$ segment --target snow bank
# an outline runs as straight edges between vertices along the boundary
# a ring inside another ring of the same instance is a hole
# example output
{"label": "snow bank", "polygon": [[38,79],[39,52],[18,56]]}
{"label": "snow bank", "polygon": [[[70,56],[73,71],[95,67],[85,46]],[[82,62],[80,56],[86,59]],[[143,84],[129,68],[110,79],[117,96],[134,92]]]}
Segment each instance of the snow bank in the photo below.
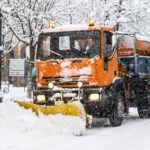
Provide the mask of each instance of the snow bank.
{"label": "snow bank", "polygon": [[[39,117],[35,116],[31,110],[26,110],[20,107],[16,104],[7,100],[3,103],[0,103],[0,150],[52,150],[83,150],[81,149],[90,150],[92,149],[97,150],[121,150],[150,150],[150,145],[149,141],[150,137],[150,119],[140,119],[137,112],[137,109],[133,108],[130,109],[130,116],[124,119],[122,126],[116,128],[104,126],[105,121],[98,118],[99,122],[96,122],[94,127],[85,131],[84,136],[74,136],[77,132],[77,135],[84,132],[85,128],[82,121],[78,118],[63,117],[62,115],[52,116],[46,116],[40,115]],[[9,94],[7,94],[7,98],[11,99],[11,94],[16,93],[18,94],[14,95],[16,98],[24,95],[23,89],[19,88],[11,88]]]}
{"label": "snow bank", "polygon": [[16,100],[29,101],[33,101],[31,99],[27,98],[27,94],[26,91],[25,93],[26,89],[22,87],[18,88],[20,87],[13,87],[11,84],[8,88],[8,86],[5,87],[3,84],[2,88],[4,92],[4,88],[8,89],[5,91],[8,91],[8,93],[5,93],[4,96],[4,100],[2,101]]}
{"label": "snow bank", "polygon": [[64,134],[80,135],[84,133],[85,129],[85,124],[82,120],[81,118],[77,117],[70,116],[56,115],[52,115],[46,116],[41,114],[40,116],[36,116],[31,110],[27,110],[23,108],[12,102],[5,102],[0,104],[0,133],[2,133],[1,135],[9,136],[10,134],[14,135],[18,134],[37,133],[48,133],[54,135],[61,134],[65,135]]}

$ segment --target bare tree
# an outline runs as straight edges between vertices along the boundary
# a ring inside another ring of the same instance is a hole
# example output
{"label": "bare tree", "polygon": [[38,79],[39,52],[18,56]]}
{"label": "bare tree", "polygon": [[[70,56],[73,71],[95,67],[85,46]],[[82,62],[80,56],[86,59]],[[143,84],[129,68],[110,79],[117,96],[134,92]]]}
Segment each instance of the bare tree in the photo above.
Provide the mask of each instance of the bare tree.
{"label": "bare tree", "polygon": [[[4,0],[0,2],[0,8],[2,9],[5,26],[3,27],[4,31],[3,32],[6,38],[5,44],[10,49],[10,45],[8,41],[16,43],[18,40],[26,43],[29,47],[30,51],[30,55],[29,60],[32,61],[34,60],[35,50],[38,38],[38,34],[42,28],[47,28],[49,20],[54,20],[55,24],[57,25],[71,23],[69,24],[86,23],[91,19],[95,20],[96,23],[99,24],[115,26],[117,23],[119,26],[119,30],[123,31],[134,32],[138,32],[142,34],[150,34],[150,15],[149,17],[150,11],[150,0],[107,0],[48,0]],[[31,69],[29,72],[29,76],[31,76]]]}
{"label": "bare tree", "polygon": [[[5,24],[9,30],[15,36],[17,40],[21,41],[29,45],[30,53],[29,61],[33,61],[34,59],[36,43],[37,44],[38,35],[41,29],[45,27],[48,27],[48,22],[54,18],[55,18],[56,2],[56,0],[26,0],[28,1],[20,0],[14,0],[8,1],[10,0],[5,0],[3,3],[3,11],[6,15],[6,17],[4,17]],[[28,89],[29,93],[29,96],[31,96],[31,70],[33,66],[31,63],[29,66],[28,78],[29,77],[28,83],[29,87]],[[6,10],[9,10],[7,13]]]}

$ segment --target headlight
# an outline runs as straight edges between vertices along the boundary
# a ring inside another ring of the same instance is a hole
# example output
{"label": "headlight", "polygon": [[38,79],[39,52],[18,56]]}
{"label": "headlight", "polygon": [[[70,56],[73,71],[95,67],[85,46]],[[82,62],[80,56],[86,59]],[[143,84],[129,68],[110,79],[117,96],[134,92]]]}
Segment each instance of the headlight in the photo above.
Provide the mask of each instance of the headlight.
{"label": "headlight", "polygon": [[48,86],[51,90],[54,86],[54,85],[51,81],[48,85]]}
{"label": "headlight", "polygon": [[92,101],[96,101],[100,100],[100,96],[97,92],[96,94],[90,94],[89,96],[89,100]]}
{"label": "headlight", "polygon": [[46,101],[46,99],[45,95],[38,95],[37,98],[37,102],[41,102]]}
{"label": "headlight", "polygon": [[83,83],[82,82],[78,82],[77,84],[80,89],[83,85]]}

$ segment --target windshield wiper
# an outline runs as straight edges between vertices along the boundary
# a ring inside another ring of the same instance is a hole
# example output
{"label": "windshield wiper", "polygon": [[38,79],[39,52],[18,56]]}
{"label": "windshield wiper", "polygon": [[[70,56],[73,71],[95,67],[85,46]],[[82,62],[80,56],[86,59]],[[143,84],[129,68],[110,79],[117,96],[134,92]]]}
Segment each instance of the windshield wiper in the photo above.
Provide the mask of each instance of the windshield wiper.
{"label": "windshield wiper", "polygon": [[77,48],[73,47],[73,50],[77,50],[77,51],[81,52],[81,50]]}
{"label": "windshield wiper", "polygon": [[49,51],[54,54],[61,57],[62,58],[64,57],[60,54],[52,50],[46,50]]}

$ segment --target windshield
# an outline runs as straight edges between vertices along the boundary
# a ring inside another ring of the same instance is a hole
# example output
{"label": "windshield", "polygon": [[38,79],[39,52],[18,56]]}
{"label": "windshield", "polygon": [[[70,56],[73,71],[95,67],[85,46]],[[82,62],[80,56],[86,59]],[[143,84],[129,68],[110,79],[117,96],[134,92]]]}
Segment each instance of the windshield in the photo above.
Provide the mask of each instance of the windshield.
{"label": "windshield", "polygon": [[139,57],[138,60],[138,70],[140,75],[150,75],[150,57]]}
{"label": "windshield", "polygon": [[39,38],[39,43],[37,53],[37,59],[44,60],[52,59],[79,58],[100,58],[100,32],[96,30],[92,31],[79,31],[65,32],[53,33],[41,34]]}

